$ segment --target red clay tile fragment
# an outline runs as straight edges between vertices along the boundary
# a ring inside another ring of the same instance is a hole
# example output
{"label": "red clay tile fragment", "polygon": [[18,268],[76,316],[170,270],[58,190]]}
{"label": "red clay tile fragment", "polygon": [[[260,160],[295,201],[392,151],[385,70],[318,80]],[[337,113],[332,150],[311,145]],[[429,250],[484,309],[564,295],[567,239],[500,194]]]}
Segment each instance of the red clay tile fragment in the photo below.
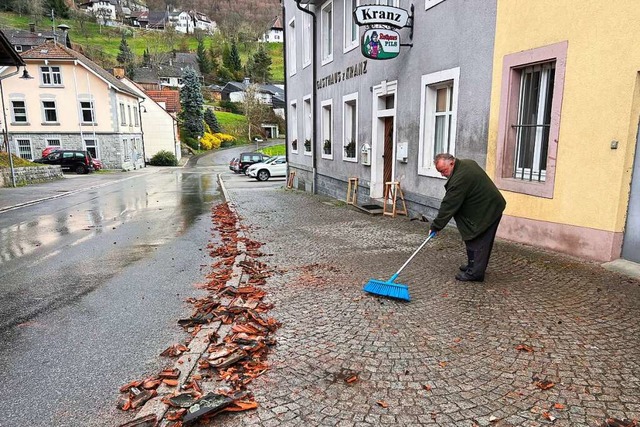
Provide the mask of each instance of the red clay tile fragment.
{"label": "red clay tile fragment", "polygon": [[378,405],[384,408],[388,408],[388,403],[382,400],[380,400],[376,402]]}
{"label": "red clay tile fragment", "polygon": [[357,375],[353,375],[345,379],[345,382],[349,383],[353,383],[357,381],[358,379]]}
{"label": "red clay tile fragment", "polygon": [[543,381],[536,381],[534,384],[539,388],[543,390],[547,390],[555,386],[555,385],[556,384],[551,381],[545,380],[541,380]]}
{"label": "red clay tile fragment", "polygon": [[635,420],[627,420],[629,419],[622,420],[614,418],[609,418],[605,420],[605,422],[599,427],[638,427],[639,425],[638,421],[634,419]]}
{"label": "red clay tile fragment", "polygon": [[531,352],[534,352],[533,346],[532,348],[531,346],[524,344],[520,344],[514,348],[519,351]]}

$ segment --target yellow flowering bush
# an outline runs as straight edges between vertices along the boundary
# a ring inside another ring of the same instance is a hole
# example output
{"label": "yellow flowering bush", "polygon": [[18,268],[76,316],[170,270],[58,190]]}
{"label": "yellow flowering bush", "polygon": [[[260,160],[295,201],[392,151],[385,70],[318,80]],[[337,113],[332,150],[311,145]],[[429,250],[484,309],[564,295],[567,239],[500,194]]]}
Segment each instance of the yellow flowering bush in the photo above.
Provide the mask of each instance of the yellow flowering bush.
{"label": "yellow flowering bush", "polygon": [[222,133],[213,133],[205,132],[204,136],[200,139],[201,148],[208,150],[221,148],[220,147],[223,142],[231,142],[236,139],[231,135]]}

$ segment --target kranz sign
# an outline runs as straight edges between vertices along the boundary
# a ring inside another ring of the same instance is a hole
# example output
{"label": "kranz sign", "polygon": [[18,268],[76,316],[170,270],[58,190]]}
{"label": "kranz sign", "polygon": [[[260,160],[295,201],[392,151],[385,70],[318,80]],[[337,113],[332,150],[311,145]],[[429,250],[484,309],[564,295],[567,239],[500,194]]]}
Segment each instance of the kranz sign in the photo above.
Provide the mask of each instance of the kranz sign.
{"label": "kranz sign", "polygon": [[398,28],[406,26],[409,16],[408,12],[406,10],[390,6],[376,5],[367,5],[363,6],[359,6],[354,9],[353,15],[355,20],[358,25],[386,25]]}
{"label": "kranz sign", "polygon": [[361,41],[361,53],[367,58],[378,60],[391,59],[397,57],[400,51],[401,41],[399,33],[387,27],[398,29],[406,26],[409,18],[409,14],[406,10],[390,6],[378,5],[366,5],[356,7],[353,13],[354,19],[358,25],[366,25],[370,27],[363,35]]}

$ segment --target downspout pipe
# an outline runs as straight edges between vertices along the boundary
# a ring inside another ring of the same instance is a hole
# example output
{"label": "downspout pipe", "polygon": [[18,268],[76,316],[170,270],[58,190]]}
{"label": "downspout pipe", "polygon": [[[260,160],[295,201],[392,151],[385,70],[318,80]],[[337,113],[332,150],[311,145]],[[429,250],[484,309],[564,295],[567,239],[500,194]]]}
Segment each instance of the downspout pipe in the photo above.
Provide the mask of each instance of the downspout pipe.
{"label": "downspout pipe", "polygon": [[[312,136],[313,140],[312,149],[312,171],[313,175],[312,190],[312,194],[317,194],[317,153],[316,149],[317,135],[317,118],[316,109],[317,101],[316,103],[317,91],[316,85],[317,77],[316,55],[317,37],[317,33],[316,29],[317,25],[317,17],[315,13],[300,6],[300,0],[293,0],[296,2],[297,8],[303,12],[312,16],[313,35],[312,42],[312,121]],[[308,2],[306,6],[310,6]]]}
{"label": "downspout pipe", "polygon": [[[289,164],[289,151],[290,135],[288,131],[288,125],[289,99],[288,90],[286,90],[288,81],[287,60],[287,39],[288,25],[286,25],[286,11],[284,3],[285,0],[281,0],[281,8],[283,19],[284,27],[283,34],[283,47],[284,53],[283,58],[284,70],[284,85],[285,89],[284,93],[285,97],[284,99],[285,107],[284,111],[286,136],[285,143],[285,157],[287,160],[287,165]],[[289,170],[287,170],[287,175],[289,174]]]}

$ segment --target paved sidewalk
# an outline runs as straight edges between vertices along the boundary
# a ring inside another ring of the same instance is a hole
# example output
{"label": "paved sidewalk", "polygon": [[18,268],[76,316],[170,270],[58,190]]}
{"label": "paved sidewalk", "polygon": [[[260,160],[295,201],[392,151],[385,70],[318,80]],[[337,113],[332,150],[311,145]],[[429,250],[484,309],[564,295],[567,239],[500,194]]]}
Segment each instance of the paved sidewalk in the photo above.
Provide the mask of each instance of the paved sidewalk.
{"label": "paved sidewalk", "polygon": [[[387,280],[426,237],[429,224],[404,218],[372,217],[334,200],[279,188],[271,191],[227,188],[250,238],[265,243],[263,261],[281,272],[268,280],[267,289],[275,308],[270,314],[283,323],[276,335],[278,343],[269,356],[270,371],[251,385],[260,406],[255,412],[218,416],[216,426],[378,426],[382,425],[473,426],[601,426],[607,417],[640,419],[640,298],[640,281],[607,270],[595,264],[498,240],[484,283],[460,283],[452,279],[464,257],[463,245],[456,230],[446,230],[426,246],[397,280],[410,286],[412,302],[406,303],[364,294],[361,287],[371,278]],[[345,381],[356,374],[356,382]]]}

